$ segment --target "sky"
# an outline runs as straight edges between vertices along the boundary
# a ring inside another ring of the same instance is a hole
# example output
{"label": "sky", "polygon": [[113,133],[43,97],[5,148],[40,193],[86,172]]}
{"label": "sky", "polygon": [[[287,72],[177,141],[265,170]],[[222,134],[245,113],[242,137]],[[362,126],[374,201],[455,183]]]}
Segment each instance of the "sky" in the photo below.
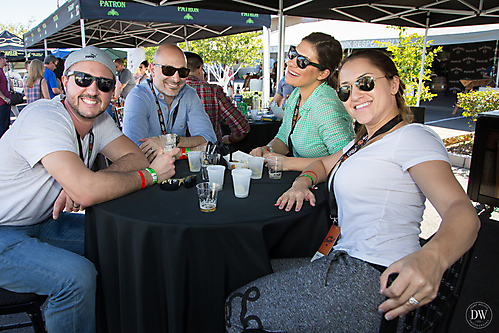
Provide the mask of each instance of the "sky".
{"label": "sky", "polygon": [[36,21],[28,28],[32,28],[40,23],[57,9],[58,1],[60,6],[67,0],[16,0],[12,1],[4,0],[0,0],[1,7],[0,16],[0,23],[7,24],[11,23],[14,24],[20,23],[27,24],[30,18],[32,18]]}

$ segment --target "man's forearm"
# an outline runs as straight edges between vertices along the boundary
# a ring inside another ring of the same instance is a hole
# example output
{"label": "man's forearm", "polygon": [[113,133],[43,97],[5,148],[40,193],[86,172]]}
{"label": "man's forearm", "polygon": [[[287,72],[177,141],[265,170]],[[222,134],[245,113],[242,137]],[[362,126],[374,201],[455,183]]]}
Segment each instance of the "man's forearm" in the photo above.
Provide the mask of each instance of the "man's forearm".
{"label": "man's forearm", "polygon": [[201,136],[195,136],[193,137],[180,137],[179,144],[178,142],[178,147],[181,147],[190,148],[198,146],[206,142],[206,140]]}
{"label": "man's forearm", "polygon": [[139,155],[135,153],[128,153],[115,161],[107,168],[100,171],[116,171],[123,172],[143,169],[149,166],[149,163],[142,153]]}

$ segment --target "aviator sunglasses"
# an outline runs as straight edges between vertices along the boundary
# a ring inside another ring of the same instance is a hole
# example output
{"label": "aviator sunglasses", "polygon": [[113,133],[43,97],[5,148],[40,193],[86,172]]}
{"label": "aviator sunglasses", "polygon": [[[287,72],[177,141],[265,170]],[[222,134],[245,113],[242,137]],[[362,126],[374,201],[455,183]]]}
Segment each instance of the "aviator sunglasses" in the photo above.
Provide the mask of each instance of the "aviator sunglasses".
{"label": "aviator sunglasses", "polygon": [[115,84],[115,80],[103,77],[96,77],[86,73],[75,71],[69,71],[66,76],[69,78],[70,76],[74,75],[75,83],[79,86],[83,88],[89,87],[94,81],[96,81],[98,89],[104,93],[110,92],[114,88]]}
{"label": "aviator sunglasses", "polygon": [[311,61],[304,56],[299,54],[296,50],[296,46],[290,46],[288,53],[288,58],[291,60],[295,58],[296,58],[296,62],[298,67],[304,70],[307,66],[311,65],[321,70],[327,69],[321,65],[318,64]]}
{"label": "aviator sunglasses", "polygon": [[[387,78],[386,75],[375,78],[369,75],[367,75],[357,79],[353,84],[362,91],[368,92],[373,90],[375,86],[375,80],[382,78]],[[341,86],[337,89],[337,94],[340,101],[345,102],[349,99],[352,85],[348,84]]]}
{"label": "aviator sunglasses", "polygon": [[191,188],[195,186],[197,182],[197,175],[192,175],[179,179],[167,179],[160,182],[160,188],[163,190],[170,191],[174,191],[178,189],[182,184],[187,188]]}
{"label": "aviator sunglasses", "polygon": [[185,78],[189,75],[190,71],[190,69],[185,67],[177,68],[172,66],[166,65],[154,64],[154,66],[157,66],[161,67],[162,71],[162,74],[166,76],[172,76],[178,71],[180,79],[181,78]]}

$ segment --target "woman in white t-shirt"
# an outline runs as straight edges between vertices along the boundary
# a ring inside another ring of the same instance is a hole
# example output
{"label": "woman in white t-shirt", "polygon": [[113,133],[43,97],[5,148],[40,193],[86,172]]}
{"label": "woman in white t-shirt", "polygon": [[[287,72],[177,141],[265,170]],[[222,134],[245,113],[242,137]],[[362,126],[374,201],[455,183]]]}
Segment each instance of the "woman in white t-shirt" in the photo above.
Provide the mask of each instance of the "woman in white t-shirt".
{"label": "woman in white t-shirt", "polygon": [[[272,265],[280,270],[244,286],[229,296],[226,305],[227,332],[239,332],[247,328],[258,328],[274,332],[373,332],[378,330],[381,312],[389,321],[435,299],[443,273],[473,245],[480,225],[476,212],[469,199],[453,175],[446,150],[437,134],[422,124],[410,124],[412,115],[403,98],[404,85],[392,60],[381,51],[367,50],[353,53],[340,63],[338,96],[351,116],[362,125],[355,139],[341,151],[310,164],[293,183],[292,187],[276,201],[280,209],[299,211],[306,200],[315,205],[315,197],[309,188],[320,182],[328,182],[331,215],[337,213],[338,218],[335,224],[341,229],[339,239],[331,252],[311,262],[301,259],[286,259]],[[427,196],[442,218],[439,230],[428,243],[421,248],[419,244],[420,225]],[[386,286],[388,275],[395,272],[399,274],[390,288]]]}

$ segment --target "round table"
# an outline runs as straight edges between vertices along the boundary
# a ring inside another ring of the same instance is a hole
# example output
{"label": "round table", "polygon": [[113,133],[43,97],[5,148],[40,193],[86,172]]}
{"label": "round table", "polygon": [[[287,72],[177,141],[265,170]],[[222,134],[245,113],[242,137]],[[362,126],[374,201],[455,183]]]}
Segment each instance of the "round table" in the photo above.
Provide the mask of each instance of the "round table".
{"label": "round table", "polygon": [[[196,189],[181,187],[176,191],[163,191],[156,185],[117,199],[88,208],[86,212],[86,255],[95,265],[98,271],[97,322],[99,332],[224,332],[224,302],[229,293],[252,280],[272,272],[270,258],[299,257],[311,257],[321,244],[330,226],[323,188],[316,190],[317,202],[316,208],[306,204],[300,212],[285,212],[274,206],[276,199],[288,188],[298,172],[284,172],[281,180],[270,180],[265,169],[263,179],[251,180],[250,193],[246,199],[239,199],[234,197],[230,172],[226,170],[224,188],[219,194],[217,209],[211,213],[202,213],[199,209]],[[190,174],[186,161],[176,161],[177,177]]]}

